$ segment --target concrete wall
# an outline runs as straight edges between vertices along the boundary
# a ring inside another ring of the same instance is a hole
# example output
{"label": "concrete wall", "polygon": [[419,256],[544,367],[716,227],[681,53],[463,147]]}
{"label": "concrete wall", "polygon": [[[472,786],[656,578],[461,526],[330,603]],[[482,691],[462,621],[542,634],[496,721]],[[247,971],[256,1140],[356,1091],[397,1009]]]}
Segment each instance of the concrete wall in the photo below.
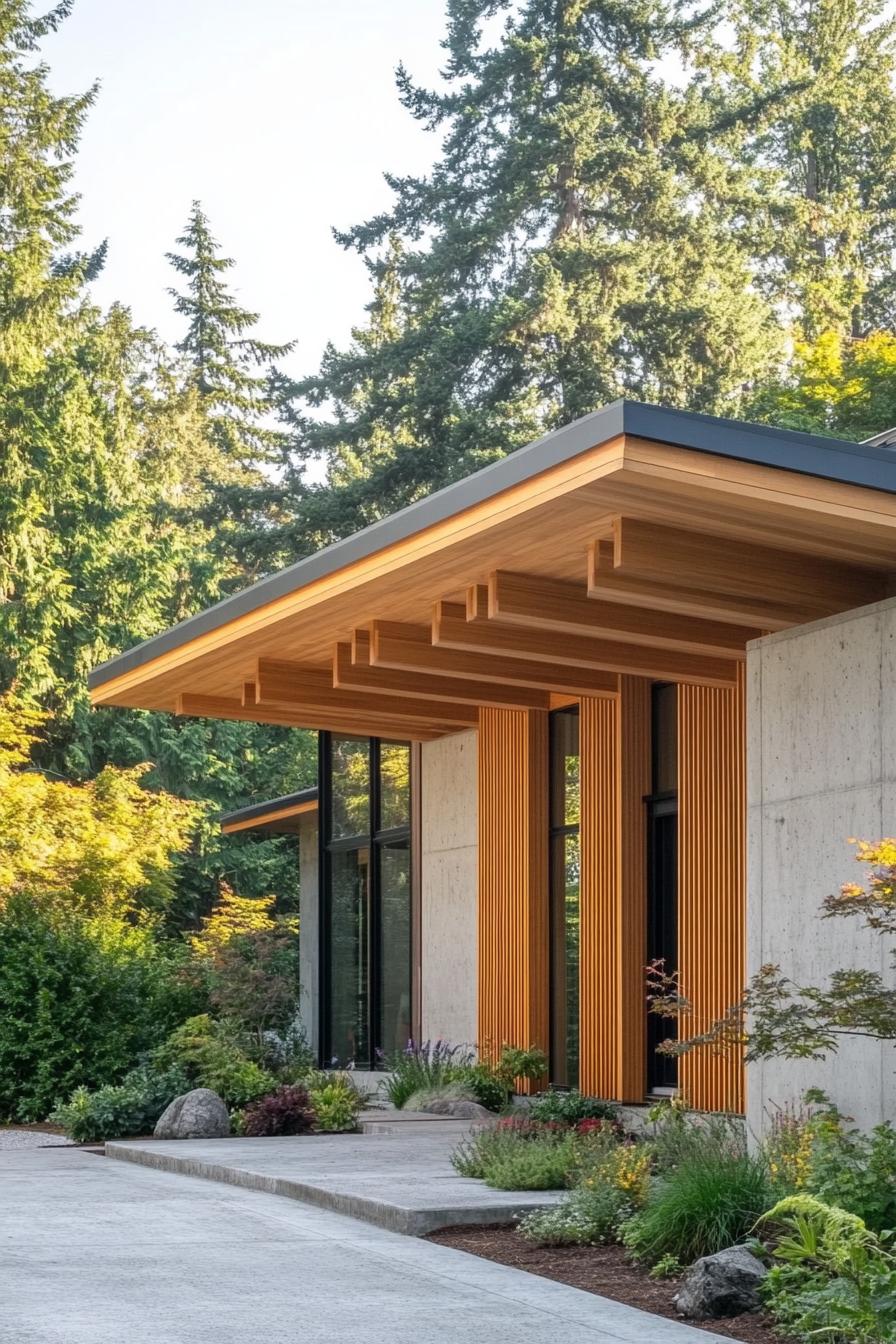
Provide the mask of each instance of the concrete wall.
{"label": "concrete wall", "polygon": [[[820,901],[847,880],[860,880],[862,870],[853,858],[849,837],[873,840],[896,833],[896,598],[758,641],[748,651],[747,720],[748,748],[748,972],[773,962],[799,983],[824,983],[831,970],[848,966],[887,971],[889,939],[862,932],[854,919],[820,919]],[[771,1059],[748,1068],[748,1124],[759,1133],[770,1105],[798,1100],[808,1086],[823,1087],[844,1111],[865,1127],[896,1113],[896,1048],[853,1038],[823,1062]]]}
{"label": "concrete wall", "polygon": [[319,984],[319,884],[318,813],[304,814],[300,819],[299,839],[300,891],[300,986],[299,1017],[310,1047],[316,1052],[319,1044],[319,1017],[320,1007]]}
{"label": "concrete wall", "polygon": [[477,735],[474,731],[453,735],[422,746],[421,781],[422,828],[421,876],[422,1039],[442,1038],[453,1043],[477,1043]]}

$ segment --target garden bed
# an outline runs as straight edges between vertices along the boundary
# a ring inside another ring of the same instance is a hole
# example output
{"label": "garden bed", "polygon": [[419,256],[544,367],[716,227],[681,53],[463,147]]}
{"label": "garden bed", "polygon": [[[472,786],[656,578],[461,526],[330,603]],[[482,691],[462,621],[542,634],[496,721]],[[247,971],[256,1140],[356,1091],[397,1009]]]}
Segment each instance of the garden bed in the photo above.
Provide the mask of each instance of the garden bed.
{"label": "garden bed", "polygon": [[[426,1239],[609,1298],[663,1317],[680,1320],[671,1302],[679,1281],[671,1278],[659,1280],[650,1278],[646,1271],[633,1264],[620,1246],[596,1246],[536,1247],[523,1240],[514,1227],[503,1225],[473,1226],[449,1227],[429,1234]],[[747,1314],[738,1317],[716,1321],[687,1321],[692,1325],[749,1344],[786,1344],[784,1337],[775,1333],[765,1315]]]}

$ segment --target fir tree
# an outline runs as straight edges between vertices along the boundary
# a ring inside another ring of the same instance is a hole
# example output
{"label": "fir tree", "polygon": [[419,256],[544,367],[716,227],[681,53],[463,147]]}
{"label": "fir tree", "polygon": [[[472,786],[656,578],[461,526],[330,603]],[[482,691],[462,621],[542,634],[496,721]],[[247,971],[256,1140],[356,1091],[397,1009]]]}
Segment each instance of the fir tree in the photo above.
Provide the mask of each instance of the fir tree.
{"label": "fir tree", "polygon": [[[347,351],[328,350],[319,374],[296,389],[314,406],[336,405],[335,418],[304,422],[303,453],[328,455],[336,482],[351,475],[342,522],[383,513],[623,394],[702,410],[737,411],[745,388],[771,366],[778,339],[772,315],[750,284],[749,254],[728,224],[729,200],[738,185],[736,166],[714,148],[702,84],[670,89],[655,71],[661,58],[685,57],[697,41],[709,42],[711,18],[689,4],[662,0],[529,0],[517,6],[508,0],[449,0],[445,88],[434,93],[418,88],[399,70],[401,100],[416,119],[443,136],[442,153],[425,178],[388,178],[396,195],[393,209],[339,237],[366,257],[377,286],[369,328],[357,332]],[[503,33],[490,42],[485,30],[498,14],[506,15]],[[383,331],[383,284],[389,280],[390,322]]]}

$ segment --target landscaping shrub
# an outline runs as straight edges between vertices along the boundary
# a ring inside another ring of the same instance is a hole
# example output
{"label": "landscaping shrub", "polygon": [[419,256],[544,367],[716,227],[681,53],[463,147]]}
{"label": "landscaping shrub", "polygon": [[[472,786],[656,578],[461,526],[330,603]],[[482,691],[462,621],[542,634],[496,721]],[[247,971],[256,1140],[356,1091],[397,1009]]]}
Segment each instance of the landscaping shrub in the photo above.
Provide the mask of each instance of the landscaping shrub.
{"label": "landscaping shrub", "polygon": [[550,1090],[534,1098],[529,1106],[529,1113],[532,1118],[544,1121],[552,1121],[571,1126],[579,1126],[582,1121],[608,1121],[619,1126],[619,1108],[611,1102],[583,1095],[579,1090],[561,1091]]}
{"label": "landscaping shrub", "polygon": [[348,1132],[356,1129],[358,1116],[365,1103],[365,1096],[356,1088],[346,1073],[316,1073],[309,1074],[306,1084],[314,1116],[315,1129],[320,1132]]}
{"label": "landscaping shrub", "polygon": [[394,1107],[403,1108],[414,1093],[437,1088],[469,1078],[474,1064],[474,1053],[469,1046],[452,1046],[442,1040],[422,1043],[409,1042],[405,1049],[380,1060],[391,1073],[384,1083],[386,1094]]}
{"label": "landscaping shrub", "polygon": [[411,1111],[423,1110],[433,1102],[442,1101],[478,1101],[469,1079],[451,1083],[447,1083],[437,1087],[423,1089],[411,1095],[405,1104],[405,1108]]}
{"label": "landscaping shrub", "polygon": [[802,1340],[823,1338],[855,1344],[881,1344],[896,1339],[896,1259],[891,1246],[866,1227],[861,1218],[802,1193],[780,1201],[761,1219],[761,1228],[773,1231],[775,1265],[764,1284],[764,1298],[779,1327]]}
{"label": "landscaping shrub", "polygon": [[477,1131],[470,1139],[462,1142],[451,1156],[452,1164],[460,1174],[481,1179],[494,1188],[504,1190],[563,1189],[576,1161],[575,1136],[561,1127],[537,1124],[521,1117],[509,1117],[492,1128]]}
{"label": "landscaping shrub", "polygon": [[115,1138],[150,1134],[160,1116],[173,1099],[189,1089],[189,1080],[182,1070],[172,1067],[160,1073],[145,1065],[128,1073],[119,1086],[108,1085],[91,1092],[83,1087],[76,1089],[67,1102],[58,1106],[50,1115],[51,1122],[60,1126],[76,1142],[97,1142]]}
{"label": "landscaping shrub", "polygon": [[244,1109],[241,1125],[242,1133],[249,1137],[293,1136],[310,1132],[314,1124],[315,1114],[308,1091],[300,1084],[282,1086],[252,1103]]}
{"label": "landscaping shrub", "polygon": [[218,1093],[229,1107],[241,1107],[275,1090],[277,1080],[247,1056],[226,1024],[216,1022],[207,1015],[200,1015],[189,1019],[171,1033],[164,1045],[155,1052],[154,1062],[160,1067],[178,1066],[187,1074],[192,1087],[207,1087]]}
{"label": "landscaping shrub", "polygon": [[681,1134],[678,1161],[672,1166],[668,1149],[663,1152],[663,1169],[651,1183],[645,1206],[622,1230],[623,1241],[635,1257],[652,1264],[669,1255],[687,1265],[702,1256],[712,1254],[743,1239],[773,1201],[766,1161],[747,1152],[745,1140],[733,1126],[712,1122],[705,1126],[691,1125]]}
{"label": "landscaping shrub", "polygon": [[825,1204],[834,1205],[856,1215],[874,1232],[896,1229],[896,1132],[890,1124],[881,1124],[867,1134],[851,1126],[821,1092],[810,1092],[805,1100],[822,1107],[804,1122],[800,1150],[808,1154],[801,1168],[795,1172],[794,1190],[808,1190]]}
{"label": "landscaping shrub", "polygon": [[593,1188],[577,1187],[561,1202],[549,1209],[535,1211],[521,1220],[519,1230],[524,1239],[533,1244],[545,1246],[606,1244],[617,1240],[620,1225],[634,1213],[634,1207],[624,1192],[609,1184],[601,1184]]}
{"label": "landscaping shrub", "polygon": [[159,1044],[175,1024],[202,1004],[179,980],[179,954],[154,940],[149,931],[112,918],[82,921],[47,913],[38,898],[21,891],[8,897],[0,912],[0,1119],[24,1122],[43,1120],[53,1105],[79,1087],[92,1089],[121,1080],[142,1056]]}

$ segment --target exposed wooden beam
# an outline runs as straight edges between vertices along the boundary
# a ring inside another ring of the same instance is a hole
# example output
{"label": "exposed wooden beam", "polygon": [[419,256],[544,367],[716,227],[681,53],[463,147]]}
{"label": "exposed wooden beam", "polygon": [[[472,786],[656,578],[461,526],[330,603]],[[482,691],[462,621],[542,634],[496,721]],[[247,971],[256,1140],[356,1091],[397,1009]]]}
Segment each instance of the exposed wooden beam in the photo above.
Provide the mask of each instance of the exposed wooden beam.
{"label": "exposed wooden beam", "polygon": [[[569,665],[558,654],[555,638],[552,659],[536,661],[503,656],[490,650],[480,652],[448,646],[434,646],[432,630],[422,627],[387,621],[374,621],[370,628],[370,664],[376,667],[388,667],[414,674],[453,676],[480,687],[493,682],[550,693],[558,692],[572,695],[611,696],[618,692],[618,678],[598,668]],[[464,615],[459,607],[461,623]]]}
{"label": "exposed wooden beam", "polygon": [[486,619],[461,620],[453,603],[437,604],[433,627],[433,638],[436,646],[499,655],[511,655],[537,663],[561,657],[572,666],[601,669],[605,672],[716,686],[729,687],[735,684],[737,663],[733,658],[712,657],[643,645],[566,634],[560,642],[555,631],[518,627]]}
{"label": "exposed wooden beam", "polygon": [[885,577],[877,573],[818,556],[660,525],[639,518],[619,517],[614,521],[613,562],[616,570],[644,579],[752,599],[773,597],[780,603],[821,616],[873,602],[884,596]]}
{"label": "exposed wooden beam", "polygon": [[308,710],[323,713],[331,711],[355,715],[392,715],[399,713],[408,718],[455,724],[459,727],[476,727],[478,720],[477,706],[444,700],[412,699],[398,709],[395,697],[362,690],[334,687],[332,669],[327,670],[282,660],[262,658],[257,661],[254,688],[254,703],[263,706],[280,706],[296,713],[303,713]]}
{"label": "exposed wooden beam", "polygon": [[242,704],[241,699],[185,693],[177,697],[175,712],[180,715],[260,723],[319,731],[333,731],[360,735],[426,741],[433,740],[458,730],[456,725],[427,723],[397,714],[393,716],[350,714],[331,712],[320,715],[311,712],[296,714],[272,707],[258,707],[254,710]]}
{"label": "exposed wooden beam", "polygon": [[494,682],[469,680],[458,676],[447,676],[380,666],[373,663],[371,646],[365,642],[366,632],[359,632],[354,644],[354,661],[352,643],[337,644],[334,662],[334,681],[337,686],[362,690],[380,691],[384,694],[404,698],[448,699],[454,702],[509,708],[548,709],[549,693],[545,690]]}
{"label": "exposed wooden beam", "polygon": [[[503,623],[641,644],[721,657],[742,657],[747,642],[763,634],[759,627],[741,627],[721,622],[601,601],[588,596],[587,587],[533,575],[500,571],[491,575],[487,589],[487,616]],[[470,590],[467,611],[469,616],[475,619],[483,602],[475,588]]]}
{"label": "exposed wooden beam", "polygon": [[773,595],[762,598],[748,598],[646,579],[624,573],[613,567],[613,542],[599,541],[589,546],[587,556],[587,591],[590,598],[660,611],[688,615],[743,626],[752,624],[770,633],[815,619],[811,612],[779,602]]}

